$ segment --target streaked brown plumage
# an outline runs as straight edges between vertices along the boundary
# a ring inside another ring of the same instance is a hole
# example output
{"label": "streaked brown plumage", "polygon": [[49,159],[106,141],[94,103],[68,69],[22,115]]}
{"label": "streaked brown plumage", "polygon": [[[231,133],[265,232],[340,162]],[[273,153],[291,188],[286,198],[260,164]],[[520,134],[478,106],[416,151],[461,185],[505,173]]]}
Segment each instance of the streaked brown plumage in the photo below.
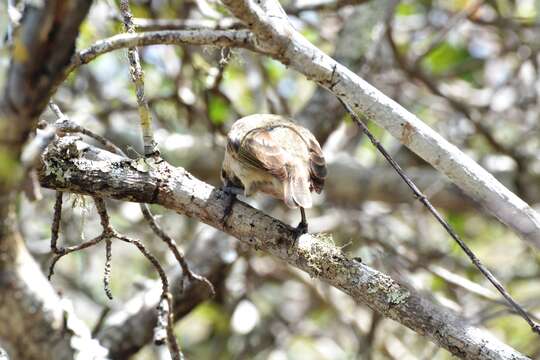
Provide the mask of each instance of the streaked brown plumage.
{"label": "streaked brown plumage", "polygon": [[233,125],[228,135],[228,141],[222,168],[221,176],[226,188],[244,188],[244,196],[249,196],[257,192],[265,193],[282,200],[291,208],[301,207],[302,212],[302,225],[307,226],[302,208],[310,208],[312,204],[311,191],[320,193],[323,188],[326,175],[326,165],[320,145],[314,136],[306,129],[281,116],[269,114],[255,114],[237,120]]}

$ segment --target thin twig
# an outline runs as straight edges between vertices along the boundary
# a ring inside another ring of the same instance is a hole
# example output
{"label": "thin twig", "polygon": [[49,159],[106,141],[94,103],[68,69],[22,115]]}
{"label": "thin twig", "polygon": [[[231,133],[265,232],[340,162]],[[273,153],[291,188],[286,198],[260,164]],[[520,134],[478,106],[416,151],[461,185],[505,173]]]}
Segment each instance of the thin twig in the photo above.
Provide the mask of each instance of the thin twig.
{"label": "thin twig", "polygon": [[111,263],[112,257],[112,243],[111,239],[107,239],[106,242],[106,259],[104,273],[104,279],[103,277],[105,293],[110,300],[114,299],[113,298],[112,291],[111,292],[110,285],[111,267],[112,267]]}
{"label": "thin twig", "polygon": [[516,311],[530,325],[532,330],[540,335],[540,325],[531,319],[527,313],[511,296],[491,272],[486,268],[463,240],[459,236],[455,231],[433,206],[427,198],[419,189],[403,170],[400,166],[391,156],[369,130],[360,117],[361,116],[367,120],[363,115],[358,115],[342,100],[338,98],[352,118],[365,135],[369,138],[372,143],[388,162],[396,171],[412,191],[414,195],[431,213],[457,243],[480,271],[493,285]]}
{"label": "thin twig", "polygon": [[57,245],[58,238],[61,218],[61,214],[63,199],[63,192],[59,191],[56,191],[56,198],[54,208],[53,220],[51,228],[51,248],[54,254],[60,254],[61,252]]}
{"label": "thin twig", "polygon": [[[111,239],[115,238],[128,243],[135,245],[139,250],[152,264],[157,271],[161,279],[163,292],[161,298],[166,299],[169,309],[172,309],[172,296],[169,289],[169,282],[164,271],[156,257],[149,252],[140,241],[128,237],[119,233],[111,226],[109,217],[104,200],[99,197],[93,197],[103,231],[100,235],[92,239],[81,244],[69,247],[58,247],[57,243],[60,224],[62,204],[62,193],[57,191],[52,227],[51,248],[55,255],[50,265],[48,277],[49,281],[54,273],[54,268],[57,262],[64,256],[70,253],[77,251],[96,245],[106,239],[106,258],[104,276],[104,286],[106,295],[112,300],[112,294],[109,286],[110,282],[111,259],[112,255],[111,250],[112,243]],[[183,356],[177,343],[173,330],[174,320],[172,310],[166,314],[166,321],[165,327],[167,335],[167,341],[171,355],[174,360],[182,360]]]}
{"label": "thin twig", "polygon": [[[142,137],[144,148],[144,155],[147,157],[159,154],[154,140],[152,126],[152,118],[150,110],[144,94],[144,72],[140,63],[140,59],[138,51],[136,47],[130,47],[128,50],[128,57],[130,64],[131,79],[136,88],[136,94],[139,111]],[[135,26],[133,22],[133,17],[131,13],[128,0],[120,0],[120,11],[123,19],[125,31],[128,33],[135,33]]]}
{"label": "thin twig", "polygon": [[142,212],[149,225],[155,234],[165,242],[169,248],[173,253],[176,259],[181,266],[183,275],[188,277],[190,281],[194,280],[203,282],[209,289],[213,297],[215,295],[215,291],[214,287],[210,281],[205,277],[195,273],[191,271],[190,267],[185,259],[183,252],[177,247],[175,242],[169,235],[165,233],[156,221],[149,208],[147,204],[140,203],[140,207]]}
{"label": "thin twig", "polygon": [[[171,299],[168,303],[172,309],[172,296],[169,289],[169,282],[165,272],[156,257],[151,254],[140,241],[118,233],[111,227],[105,204],[102,198],[94,198],[99,215],[101,220],[101,224],[104,229],[104,233],[108,234],[112,237],[131,244],[135,245],[139,250],[152,264],[159,274],[162,284],[162,297],[164,298]],[[168,321],[166,325],[167,335],[167,341],[171,357],[175,360],[179,360],[183,359],[183,355],[179,347],[173,332],[174,319],[172,312],[168,317]]]}
{"label": "thin twig", "polygon": [[[140,241],[128,237],[120,234],[115,234],[115,238],[128,243],[135,245],[139,250],[152,264],[157,271],[161,279],[162,285],[162,299],[165,298],[167,302],[169,309],[172,309],[172,294],[170,293],[168,280],[164,270],[157,259],[148,251]],[[174,315],[172,311],[168,311],[166,327],[167,337],[167,341],[170,353],[173,360],[183,360],[184,357],[176,340],[173,327],[174,321]]]}
{"label": "thin twig", "polygon": [[109,234],[103,233],[102,234],[88,241],[81,243],[81,244],[68,247],[62,247],[58,248],[54,251],[56,255],[54,256],[52,261],[49,267],[49,271],[48,278],[50,281],[54,273],[54,268],[57,262],[64,256],[70,253],[81,250],[96,245],[106,238],[108,238]]}
{"label": "thin twig", "polygon": [[113,143],[102,136],[84,127],[83,127],[72,121],[65,115],[53,101],[49,101],[49,107],[57,117],[57,120],[54,125],[57,131],[61,133],[80,133],[87,136],[92,138],[100,143],[108,150],[123,156],[127,157],[127,155],[117,146]]}

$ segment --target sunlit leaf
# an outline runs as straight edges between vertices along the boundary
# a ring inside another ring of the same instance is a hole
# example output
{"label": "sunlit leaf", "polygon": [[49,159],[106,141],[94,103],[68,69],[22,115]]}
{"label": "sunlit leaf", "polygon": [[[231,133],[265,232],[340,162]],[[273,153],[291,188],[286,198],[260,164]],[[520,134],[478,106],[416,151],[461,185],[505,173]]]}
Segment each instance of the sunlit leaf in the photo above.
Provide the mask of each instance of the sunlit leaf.
{"label": "sunlit leaf", "polygon": [[216,95],[210,95],[208,103],[209,109],[209,117],[213,124],[218,126],[224,124],[229,117],[231,112],[229,106],[228,102],[220,96]]}

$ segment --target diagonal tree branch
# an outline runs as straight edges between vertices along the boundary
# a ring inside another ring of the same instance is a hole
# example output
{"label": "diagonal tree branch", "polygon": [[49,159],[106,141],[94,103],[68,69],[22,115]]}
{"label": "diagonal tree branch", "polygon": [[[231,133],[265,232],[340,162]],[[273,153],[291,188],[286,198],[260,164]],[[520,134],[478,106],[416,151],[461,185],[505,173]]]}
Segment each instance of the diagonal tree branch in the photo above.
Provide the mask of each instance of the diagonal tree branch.
{"label": "diagonal tree branch", "polygon": [[223,30],[203,29],[181,30],[166,30],[149,32],[121,34],[100,40],[88,48],[78,51],[73,57],[64,75],[63,81],[73,70],[82,65],[90,62],[99,56],[112,51],[125,48],[160,44],[181,45],[189,44],[194,45],[205,45],[223,47],[236,47],[249,49],[255,51],[259,51],[254,41],[253,34],[248,30]]}
{"label": "diagonal tree branch", "polygon": [[298,71],[339,97],[357,111],[384,128],[414,152],[451,179],[455,184],[523,238],[540,249],[540,216],[531,207],[496,180],[493,176],[456,147],[447,141],[418,118],[358,76],[313,45],[294,29],[277,0],[267,0],[255,2],[245,0],[222,0],[226,7],[254,33],[259,48],[284,64]]}
{"label": "diagonal tree branch", "polygon": [[353,259],[347,258],[340,249],[331,244],[331,238],[325,235],[304,235],[296,240],[293,228],[239,201],[234,204],[227,228],[220,222],[226,205],[225,195],[219,190],[195,178],[182,168],[173,168],[164,161],[146,172],[138,170],[132,161],[90,146],[72,137],[65,137],[52,144],[44,155],[44,162],[40,172],[42,186],[58,190],[138,202],[156,203],[182,214],[195,218],[227,233],[256,249],[264,250],[272,255],[345,292],[358,301],[365,304],[375,311],[408,327],[459,357],[467,359],[525,359],[527,358],[481,330],[471,326],[461,317],[381,273]]}
{"label": "diagonal tree branch", "polygon": [[[352,71],[358,74],[369,73],[369,63],[380,45],[384,32],[380,31],[380,27],[385,25],[387,15],[395,4],[396,0],[377,0],[379,1],[359,2],[363,5],[356,6],[353,12],[346,19],[336,39],[334,58]],[[333,130],[338,126],[346,113],[336,96],[321,87],[317,87],[310,99],[296,116],[298,122],[312,131],[320,142],[324,143]],[[287,8],[287,14],[292,14]],[[330,112],[333,116],[329,117]]]}

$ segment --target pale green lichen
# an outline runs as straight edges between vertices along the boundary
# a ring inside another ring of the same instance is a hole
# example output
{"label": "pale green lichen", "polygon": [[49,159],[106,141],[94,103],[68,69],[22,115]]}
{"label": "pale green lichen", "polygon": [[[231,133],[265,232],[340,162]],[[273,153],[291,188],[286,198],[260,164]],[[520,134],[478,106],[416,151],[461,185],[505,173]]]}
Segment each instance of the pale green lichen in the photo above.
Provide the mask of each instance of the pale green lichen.
{"label": "pale green lichen", "polygon": [[145,173],[149,172],[154,169],[154,164],[149,161],[143,157],[139,158],[131,161],[130,165],[135,169],[138,171]]}
{"label": "pale green lichen", "polygon": [[323,233],[309,235],[304,240],[301,236],[299,240],[299,249],[302,249],[301,253],[306,261],[308,271],[312,277],[323,277],[337,282],[341,282],[351,277],[351,268],[344,265],[348,260],[339,248],[335,247],[333,239],[331,235]]}
{"label": "pale green lichen", "polygon": [[367,293],[374,294],[380,292],[386,294],[387,303],[392,306],[401,304],[409,298],[410,294],[408,290],[397,283],[391,278],[388,276],[380,273],[373,276],[368,280],[367,285]]}
{"label": "pale green lichen", "polygon": [[396,305],[403,304],[410,297],[410,293],[407,289],[402,287],[398,287],[397,289],[391,289],[391,290],[388,294],[388,302],[392,305]]}
{"label": "pale green lichen", "polygon": [[378,283],[369,281],[367,284],[367,292],[368,294],[372,294],[376,293],[381,290],[380,287],[379,285],[378,287]]}
{"label": "pale green lichen", "polygon": [[315,234],[311,234],[311,237],[322,241],[323,242],[330,244],[335,245],[332,235],[327,233],[317,233]]}
{"label": "pale green lichen", "polygon": [[69,169],[66,171],[55,161],[45,161],[45,174],[47,177],[52,175],[53,177],[54,175],[55,180],[60,183],[64,183],[65,182],[71,178],[71,172]]}

